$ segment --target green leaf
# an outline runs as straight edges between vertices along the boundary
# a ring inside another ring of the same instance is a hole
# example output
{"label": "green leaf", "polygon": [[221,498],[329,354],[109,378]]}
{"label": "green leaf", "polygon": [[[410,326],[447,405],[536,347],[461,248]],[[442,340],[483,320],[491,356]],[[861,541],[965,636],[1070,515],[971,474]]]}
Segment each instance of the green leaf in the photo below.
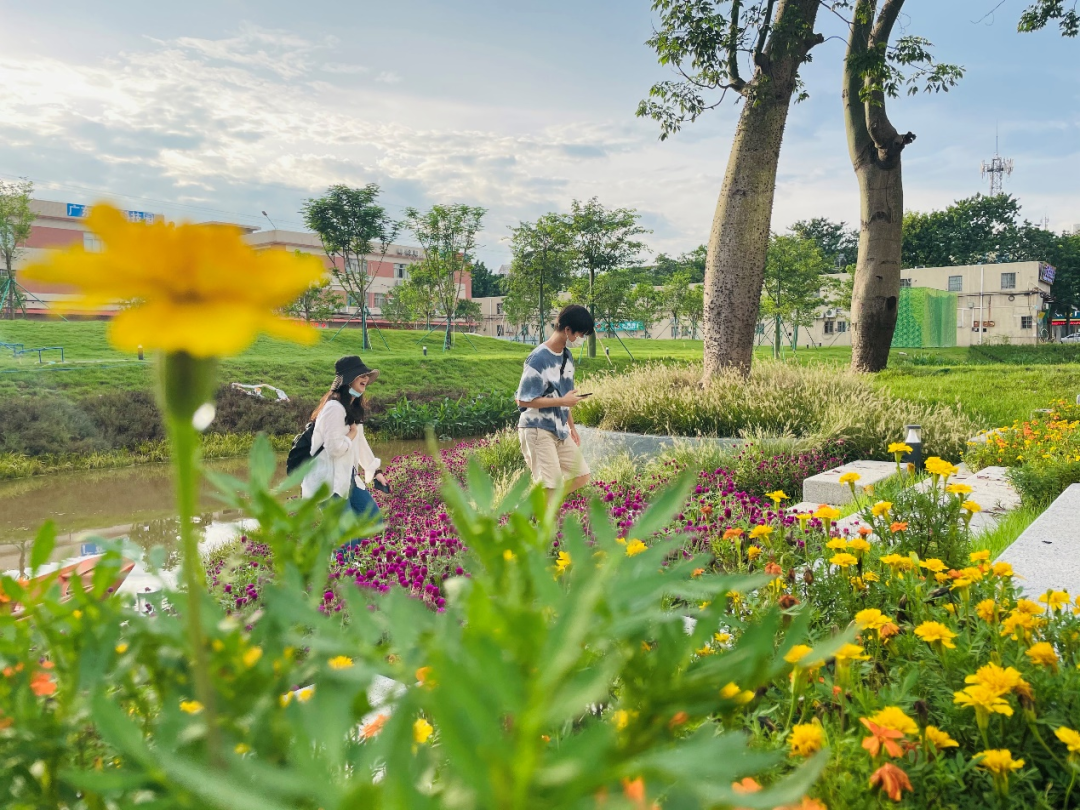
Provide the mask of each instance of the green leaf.
{"label": "green leaf", "polygon": [[55,547],[56,541],[56,534],[55,523],[51,520],[47,520],[38,531],[34,541],[30,558],[30,565],[32,574],[36,574],[37,570],[48,561]]}

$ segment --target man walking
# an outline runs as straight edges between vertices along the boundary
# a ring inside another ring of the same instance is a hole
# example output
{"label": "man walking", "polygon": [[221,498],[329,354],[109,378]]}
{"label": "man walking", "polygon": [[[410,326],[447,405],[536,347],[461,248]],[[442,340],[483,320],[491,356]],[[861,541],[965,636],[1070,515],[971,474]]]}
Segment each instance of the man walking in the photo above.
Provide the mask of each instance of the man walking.
{"label": "man walking", "polygon": [[553,334],[546,342],[538,346],[527,358],[515,398],[521,411],[518,426],[522,453],[534,481],[542,483],[550,499],[558,489],[565,495],[587,485],[590,471],[580,449],[580,437],[575,427],[571,409],[590,394],[579,394],[574,388],[574,365],[571,349],[580,346],[583,339],[594,333],[594,318],[584,306],[570,304],[559,313]]}

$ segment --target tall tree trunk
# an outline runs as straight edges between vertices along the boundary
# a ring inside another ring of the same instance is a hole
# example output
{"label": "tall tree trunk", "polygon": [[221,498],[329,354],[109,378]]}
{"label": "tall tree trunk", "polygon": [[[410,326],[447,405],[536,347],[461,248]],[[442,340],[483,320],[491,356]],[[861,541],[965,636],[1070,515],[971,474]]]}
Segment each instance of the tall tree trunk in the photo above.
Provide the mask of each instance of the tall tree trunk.
{"label": "tall tree trunk", "polygon": [[774,31],[804,31],[805,35],[773,53],[772,43],[761,55],[755,76],[744,91],[747,99],[738,124],[711,229],[707,254],[704,290],[704,380],[730,366],[748,374],[751,365],[770,230],[779,155],[798,71],[810,48],[823,40],[813,32],[820,0],[785,0],[778,10]]}
{"label": "tall tree trunk", "polygon": [[893,26],[905,0],[885,0],[875,23],[876,0],[859,0],[851,31],[845,64],[843,97],[850,156],[860,187],[860,237],[851,308],[852,369],[874,373],[886,368],[897,319],[902,254],[903,196],[901,157],[904,148],[916,139],[913,133],[899,134],[888,119],[884,95],[879,92],[864,94],[865,80],[860,68],[867,53],[887,47]]}

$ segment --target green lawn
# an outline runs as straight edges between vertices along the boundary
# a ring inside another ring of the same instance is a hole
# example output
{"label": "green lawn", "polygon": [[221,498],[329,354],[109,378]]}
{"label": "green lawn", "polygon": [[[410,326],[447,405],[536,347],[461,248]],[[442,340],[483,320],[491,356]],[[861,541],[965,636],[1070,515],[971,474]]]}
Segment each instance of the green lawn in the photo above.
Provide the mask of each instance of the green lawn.
{"label": "green lawn", "polygon": [[[344,354],[362,354],[369,365],[383,369],[383,375],[370,393],[374,400],[395,401],[405,394],[458,395],[465,392],[506,391],[516,387],[523,359],[531,347],[495,339],[457,336],[452,351],[442,352],[442,334],[432,334],[422,341],[421,332],[389,330],[383,332],[387,346],[377,332],[371,332],[375,348],[362,353],[359,329],[346,329],[336,336],[328,329],[313,348],[261,338],[247,353],[222,363],[222,382],[271,383],[294,395],[314,397],[325,391],[332,378],[334,361]],[[1014,366],[965,348],[893,351],[889,370],[876,377],[876,383],[905,398],[950,404],[956,403],[989,427],[1026,417],[1055,398],[1073,399],[1080,391],[1080,362]],[[77,398],[107,390],[137,390],[153,386],[152,367],[108,346],[104,322],[0,321],[0,341],[33,347],[64,345],[66,363],[37,364],[37,354],[13,358],[9,351],[0,351],[0,399],[20,394],[36,395],[51,394]],[[622,369],[633,363],[664,360],[692,362],[701,359],[702,341],[626,339],[623,343],[601,336],[601,345],[610,348],[610,360],[599,350],[597,358],[580,363],[581,380],[601,371]],[[851,358],[848,348],[823,348],[784,352],[787,361],[845,367]],[[1041,362],[1039,348],[1017,355],[1017,362]],[[770,347],[758,347],[754,356],[763,360],[772,356]],[[1050,351],[1063,347],[1046,347],[1041,360],[1057,360]],[[58,353],[47,353],[46,361],[58,360]],[[424,358],[421,346],[427,344],[428,356]]]}

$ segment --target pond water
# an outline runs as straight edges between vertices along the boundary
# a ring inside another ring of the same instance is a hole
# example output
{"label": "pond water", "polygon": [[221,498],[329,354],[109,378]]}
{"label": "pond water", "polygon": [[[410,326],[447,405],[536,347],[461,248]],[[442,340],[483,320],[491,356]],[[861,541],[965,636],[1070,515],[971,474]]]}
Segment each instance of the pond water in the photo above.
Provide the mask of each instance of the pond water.
{"label": "pond water", "polygon": [[[92,537],[112,540],[124,538],[145,549],[157,546],[174,547],[177,535],[171,467],[165,463],[98,471],[64,473],[0,482],[0,572],[16,569],[28,553],[38,529],[47,519],[55,522],[58,537],[53,559],[62,559],[95,553]],[[212,488],[207,484],[202,491],[200,523],[207,529],[207,539],[227,537],[241,516],[234,511],[223,509],[214,497]],[[381,441],[373,448],[389,467],[389,459],[426,449],[425,441]],[[247,458],[207,461],[208,468],[243,478],[247,472]],[[284,477],[284,456],[280,457],[277,480]],[[440,443],[440,447],[450,447],[462,440]]]}

